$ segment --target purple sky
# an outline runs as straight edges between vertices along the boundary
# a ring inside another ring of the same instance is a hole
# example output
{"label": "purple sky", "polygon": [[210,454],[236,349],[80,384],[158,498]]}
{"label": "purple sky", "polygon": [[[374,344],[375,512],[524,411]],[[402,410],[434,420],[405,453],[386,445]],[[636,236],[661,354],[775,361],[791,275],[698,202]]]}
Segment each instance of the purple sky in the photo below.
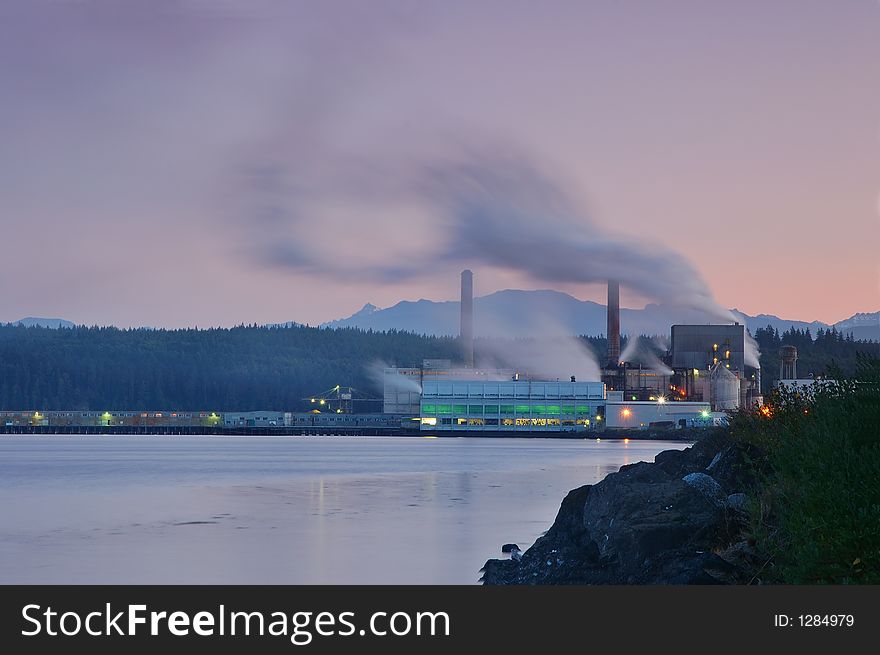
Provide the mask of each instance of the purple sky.
{"label": "purple sky", "polygon": [[[590,266],[571,276],[543,265],[554,261],[626,259],[625,243],[680,280],[683,297],[711,290],[721,306],[831,322],[880,307],[880,3],[868,0],[506,2],[286,2],[279,0],[5,0],[0,6],[0,209],[3,260],[0,322],[36,314],[92,324],[179,326],[297,321],[315,323],[350,314],[368,301],[384,307],[402,299],[455,299],[460,268],[472,267],[478,296],[502,288],[558,288],[584,299],[604,299]],[[635,276],[622,304],[637,306],[671,293]],[[474,185],[479,185],[479,211],[462,212]],[[490,257],[480,251],[480,240],[501,244]],[[521,232],[504,212],[522,210]]]}

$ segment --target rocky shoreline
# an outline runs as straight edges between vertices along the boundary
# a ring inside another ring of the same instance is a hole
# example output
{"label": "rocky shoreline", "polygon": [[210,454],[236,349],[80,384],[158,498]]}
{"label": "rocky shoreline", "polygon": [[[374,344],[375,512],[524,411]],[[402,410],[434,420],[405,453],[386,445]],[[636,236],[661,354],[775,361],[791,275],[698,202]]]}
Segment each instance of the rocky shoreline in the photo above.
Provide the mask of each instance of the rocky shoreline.
{"label": "rocky shoreline", "polygon": [[687,449],[660,452],[653,463],[641,462],[623,467],[598,483],[574,489],[564,499],[552,527],[524,553],[512,548],[511,559],[489,559],[481,570],[484,585],[518,584],[741,584],[750,582],[755,568],[754,554],[743,533],[748,519],[746,508],[749,493],[757,485],[756,452],[748,445],[731,442],[723,431],[714,432]]}

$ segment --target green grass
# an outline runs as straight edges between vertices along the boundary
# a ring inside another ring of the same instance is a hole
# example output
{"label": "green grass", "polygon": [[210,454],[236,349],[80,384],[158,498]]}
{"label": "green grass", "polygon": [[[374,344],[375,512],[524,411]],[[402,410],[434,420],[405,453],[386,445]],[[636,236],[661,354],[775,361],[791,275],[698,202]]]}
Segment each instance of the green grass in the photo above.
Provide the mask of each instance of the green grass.
{"label": "green grass", "polygon": [[802,392],[774,392],[767,400],[769,416],[759,411],[741,412],[732,419],[731,432],[733,438],[756,445],[762,454],[756,464],[762,471],[762,483],[752,499],[750,535],[762,563],[756,567],[755,579],[766,583],[823,584],[880,583],[880,359],[861,356],[855,377]]}

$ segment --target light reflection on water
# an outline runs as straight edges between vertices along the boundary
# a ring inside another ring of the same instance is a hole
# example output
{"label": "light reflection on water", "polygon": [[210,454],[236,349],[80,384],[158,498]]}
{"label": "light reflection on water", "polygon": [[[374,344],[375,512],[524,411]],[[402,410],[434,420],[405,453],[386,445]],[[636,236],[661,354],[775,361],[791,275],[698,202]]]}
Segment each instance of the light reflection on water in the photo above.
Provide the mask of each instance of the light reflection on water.
{"label": "light reflection on water", "polygon": [[550,526],[564,495],[573,487],[596,482],[623,464],[652,459],[658,451],[686,446],[681,443],[596,440],[324,437],[283,438],[227,437],[1,437],[0,442],[0,526],[0,583],[369,583],[440,584],[476,582],[484,560],[499,555],[501,543],[514,542],[525,548]]}

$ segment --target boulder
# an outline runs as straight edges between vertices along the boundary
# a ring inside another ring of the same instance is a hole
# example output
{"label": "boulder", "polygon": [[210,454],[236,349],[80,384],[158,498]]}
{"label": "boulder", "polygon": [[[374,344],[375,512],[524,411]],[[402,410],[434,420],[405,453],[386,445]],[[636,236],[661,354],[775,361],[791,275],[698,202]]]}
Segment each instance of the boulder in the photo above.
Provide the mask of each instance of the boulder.
{"label": "boulder", "polygon": [[742,522],[739,498],[731,498],[723,484],[707,471],[709,467],[721,473],[729,484],[741,478],[729,474],[736,468],[737,449],[716,458],[730,443],[715,436],[684,451],[667,451],[658,455],[654,463],[641,462],[623,467],[600,482],[573,490],[565,497],[552,527],[516,560],[489,560],[482,570],[484,584],[712,584],[736,582],[742,574],[735,558],[726,559],[717,555],[741,538]]}

